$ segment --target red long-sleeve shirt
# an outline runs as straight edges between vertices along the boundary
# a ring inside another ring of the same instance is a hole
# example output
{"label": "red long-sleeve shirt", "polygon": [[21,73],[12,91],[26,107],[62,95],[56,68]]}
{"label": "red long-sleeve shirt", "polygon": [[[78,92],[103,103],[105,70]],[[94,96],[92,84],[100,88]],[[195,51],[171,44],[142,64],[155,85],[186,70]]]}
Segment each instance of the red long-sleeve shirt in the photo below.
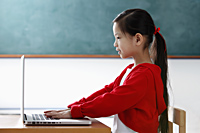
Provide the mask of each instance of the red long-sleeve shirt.
{"label": "red long-sleeve shirt", "polygon": [[129,74],[126,78],[123,85],[119,86],[122,78],[128,68],[132,68],[134,64],[131,64],[123,70],[121,74],[111,84],[107,85],[102,89],[94,93],[88,97],[80,100],[67,106],[71,109],[71,114],[73,118],[78,118],[86,116],[93,117],[104,117],[113,115],[118,114],[120,120],[128,127],[138,132],[143,133],[157,133],[157,129],[159,124],[158,120],[158,116],[166,109],[166,107],[163,96],[163,85],[161,77],[161,69],[156,65],[147,63],[143,63],[136,66]]}

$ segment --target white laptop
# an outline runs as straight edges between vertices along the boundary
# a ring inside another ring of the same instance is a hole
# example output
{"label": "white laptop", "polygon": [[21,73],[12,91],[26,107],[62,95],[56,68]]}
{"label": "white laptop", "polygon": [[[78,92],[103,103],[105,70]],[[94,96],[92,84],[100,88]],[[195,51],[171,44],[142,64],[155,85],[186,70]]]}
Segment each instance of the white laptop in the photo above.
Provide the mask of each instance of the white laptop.
{"label": "white laptop", "polygon": [[87,118],[79,119],[57,119],[45,118],[47,117],[43,114],[24,114],[24,88],[25,72],[25,59],[24,54],[21,58],[21,63],[22,67],[21,65],[22,73],[22,94],[21,92],[22,96],[21,113],[21,118],[23,122],[23,124],[28,125],[52,125],[50,126],[55,125],[91,125],[92,123],[92,121]]}

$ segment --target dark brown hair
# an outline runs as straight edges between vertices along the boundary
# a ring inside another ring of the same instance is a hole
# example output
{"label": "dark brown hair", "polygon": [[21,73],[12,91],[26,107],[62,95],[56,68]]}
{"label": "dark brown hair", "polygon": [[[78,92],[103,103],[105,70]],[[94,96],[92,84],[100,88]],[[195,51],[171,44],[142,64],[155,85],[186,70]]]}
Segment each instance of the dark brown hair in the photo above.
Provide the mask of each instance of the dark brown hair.
{"label": "dark brown hair", "polygon": [[[117,23],[121,31],[125,34],[127,33],[133,36],[137,33],[147,36],[147,41],[145,44],[144,49],[149,48],[151,43],[154,42],[151,46],[150,51],[151,56],[154,60],[154,63],[160,67],[161,69],[161,77],[163,82],[164,88],[164,92],[163,96],[167,107],[168,107],[168,98],[167,79],[168,68],[167,55],[166,44],[164,39],[162,35],[158,32],[157,31],[155,35],[155,39],[153,42],[153,36],[156,29],[155,30],[155,25],[152,18],[148,12],[144,10],[140,9],[131,9],[124,11],[117,16],[113,21],[113,23]],[[168,133],[168,108],[160,115],[159,119],[159,123],[158,132],[164,133]]]}

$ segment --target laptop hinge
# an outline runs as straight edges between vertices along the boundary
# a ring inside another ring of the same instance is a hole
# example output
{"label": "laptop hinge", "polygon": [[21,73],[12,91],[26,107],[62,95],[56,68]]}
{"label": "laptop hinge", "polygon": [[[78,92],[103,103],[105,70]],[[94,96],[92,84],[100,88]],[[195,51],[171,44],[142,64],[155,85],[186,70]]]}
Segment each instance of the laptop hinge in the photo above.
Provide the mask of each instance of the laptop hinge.
{"label": "laptop hinge", "polygon": [[24,117],[24,121],[27,120],[26,114],[25,113],[23,119]]}

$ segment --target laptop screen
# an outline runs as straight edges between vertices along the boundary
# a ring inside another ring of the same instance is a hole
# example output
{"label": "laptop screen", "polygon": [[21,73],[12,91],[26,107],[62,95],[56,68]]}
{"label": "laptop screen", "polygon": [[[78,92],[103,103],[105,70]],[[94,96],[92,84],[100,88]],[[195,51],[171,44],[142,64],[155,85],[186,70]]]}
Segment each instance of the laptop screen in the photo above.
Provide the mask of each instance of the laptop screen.
{"label": "laptop screen", "polygon": [[24,77],[25,63],[25,59],[23,54],[21,57],[21,119],[23,122],[24,124]]}

